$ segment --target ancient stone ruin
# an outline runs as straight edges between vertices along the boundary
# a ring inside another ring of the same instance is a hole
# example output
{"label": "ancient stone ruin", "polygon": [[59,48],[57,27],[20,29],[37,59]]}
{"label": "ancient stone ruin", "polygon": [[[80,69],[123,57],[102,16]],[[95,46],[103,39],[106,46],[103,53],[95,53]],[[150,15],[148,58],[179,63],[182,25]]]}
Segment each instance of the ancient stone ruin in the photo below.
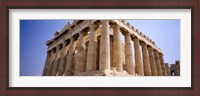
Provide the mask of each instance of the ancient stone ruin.
{"label": "ancient stone ruin", "polygon": [[171,76],[180,76],[180,61],[178,60],[174,62],[176,63],[175,64],[171,64],[170,69]]}
{"label": "ancient stone ruin", "polygon": [[[124,20],[74,20],[73,23],[67,23],[65,27],[60,31],[55,32],[55,37],[45,43],[48,47],[46,61],[43,72],[42,76],[170,76],[172,71],[168,64],[164,62],[163,56],[163,52],[156,46],[153,40],[152,40],[137,29],[132,26]],[[121,32],[124,38],[124,43],[121,39]],[[173,71],[176,74],[177,71]]]}

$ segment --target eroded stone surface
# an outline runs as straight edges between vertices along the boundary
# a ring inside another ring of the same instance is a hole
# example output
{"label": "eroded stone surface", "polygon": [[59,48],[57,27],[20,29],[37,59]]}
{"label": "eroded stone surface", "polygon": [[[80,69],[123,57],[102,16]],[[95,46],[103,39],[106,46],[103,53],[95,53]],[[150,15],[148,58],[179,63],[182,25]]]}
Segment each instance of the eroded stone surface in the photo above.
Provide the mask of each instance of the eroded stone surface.
{"label": "eroded stone surface", "polygon": [[129,74],[124,70],[121,72],[115,71],[117,70],[113,70],[105,69],[107,70],[102,70],[94,71],[86,72],[77,74],[77,76],[134,76]]}

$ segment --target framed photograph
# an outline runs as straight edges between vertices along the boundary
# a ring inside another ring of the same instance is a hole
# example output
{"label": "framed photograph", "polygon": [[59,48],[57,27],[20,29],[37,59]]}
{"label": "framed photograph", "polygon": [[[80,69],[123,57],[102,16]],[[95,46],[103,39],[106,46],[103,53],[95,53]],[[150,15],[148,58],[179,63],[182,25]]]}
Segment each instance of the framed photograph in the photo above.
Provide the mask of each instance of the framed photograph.
{"label": "framed photograph", "polygon": [[50,94],[55,95],[111,95],[166,96],[170,95],[175,96],[200,96],[199,87],[199,51],[198,53],[199,45],[199,0],[166,0],[160,1],[144,0],[140,1],[134,0],[128,1],[117,0],[105,1],[92,1],[88,0],[84,1],[54,1],[54,0],[47,2],[38,0],[32,1],[15,1],[1,1],[1,76],[2,80],[1,85],[1,95],[46,95]]}

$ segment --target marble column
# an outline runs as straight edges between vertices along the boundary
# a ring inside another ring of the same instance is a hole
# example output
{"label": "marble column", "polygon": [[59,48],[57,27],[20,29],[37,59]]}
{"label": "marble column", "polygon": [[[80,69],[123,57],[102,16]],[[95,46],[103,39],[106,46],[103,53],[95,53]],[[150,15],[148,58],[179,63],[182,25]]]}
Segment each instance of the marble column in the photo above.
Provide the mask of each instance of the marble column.
{"label": "marble column", "polygon": [[51,75],[52,76],[56,76],[58,69],[60,57],[60,52],[61,46],[59,44],[56,48],[56,53],[54,61],[52,70]]}
{"label": "marble column", "polygon": [[63,47],[60,53],[61,55],[58,69],[58,76],[63,76],[65,68],[65,66],[67,59],[68,46],[65,41],[63,44]]}
{"label": "marble column", "polygon": [[148,46],[149,57],[151,70],[152,76],[157,76],[157,69],[154,55],[153,50],[151,46]]}
{"label": "marble column", "polygon": [[48,62],[50,58],[50,53],[52,53],[48,51],[47,54],[45,63],[43,71],[42,76],[46,76],[46,74]]}
{"label": "marble column", "polygon": [[111,70],[113,70],[113,68],[116,70],[116,67],[113,67],[113,40],[113,36],[110,35],[110,55],[111,53],[110,58],[110,65],[111,63],[110,67],[111,65]]}
{"label": "marble column", "polygon": [[160,59],[157,51],[155,50],[154,50],[155,62],[156,60],[157,73],[158,76],[163,76],[162,72],[162,68],[160,63]]}
{"label": "marble column", "polygon": [[73,63],[73,57],[75,49],[74,42],[75,42],[75,38],[73,37],[70,38],[69,51],[67,55],[67,62],[66,63],[64,75],[67,76],[71,76],[72,74],[73,69],[72,71]]}
{"label": "marble column", "polygon": [[119,25],[114,25],[114,26],[113,30],[114,28],[113,35],[113,50],[112,48],[113,52],[113,56],[112,54],[113,58],[113,67],[115,67],[117,71],[122,72],[123,71],[122,58],[122,46],[120,36],[120,29]]}
{"label": "marble column", "polygon": [[96,69],[96,63],[97,57],[96,59],[97,55],[96,57],[97,51],[96,53],[97,47],[97,38],[95,34],[95,25],[93,24],[90,25],[89,41],[87,56],[87,60],[86,71],[95,71]]}
{"label": "marble column", "polygon": [[133,59],[133,54],[131,44],[131,37],[129,32],[126,32],[125,35],[125,61],[126,71],[131,75],[135,75],[135,69]]}
{"label": "marble column", "polygon": [[86,51],[86,47],[84,37],[86,34],[85,32],[80,32],[79,35],[78,43],[77,47],[78,47],[77,49],[77,53],[75,57],[75,68],[74,73],[75,75],[79,73],[87,71],[86,70],[85,57]]}
{"label": "marble column", "polygon": [[97,62],[96,66],[97,64],[96,69],[99,70],[100,60],[100,36],[97,36],[97,51],[96,49],[97,55],[96,54],[97,59],[96,64]]}
{"label": "marble column", "polygon": [[142,49],[143,60],[144,68],[144,75],[147,76],[151,76],[152,75],[151,72],[150,64],[149,60],[149,56],[146,43],[144,42],[141,43]]}
{"label": "marble column", "polygon": [[51,74],[53,65],[56,52],[56,49],[54,47],[51,52],[51,56],[48,63],[47,67],[47,71],[46,76],[50,76]]}
{"label": "marble column", "polygon": [[135,58],[135,65],[136,69],[135,67],[136,70],[135,70],[137,74],[141,75],[139,76],[144,76],[144,71],[142,59],[141,54],[140,46],[139,39],[136,37],[134,37],[134,44]]}
{"label": "marble column", "polygon": [[101,35],[100,48],[100,62],[99,69],[102,70],[110,69],[110,42],[109,38],[110,40],[109,29],[109,20],[102,20],[101,22],[102,26],[100,27],[102,27],[101,31]]}
{"label": "marble column", "polygon": [[[89,42],[90,41],[86,42],[85,43],[86,48],[85,51],[85,55],[84,60],[85,58],[84,62],[85,60],[85,72],[87,72],[87,61],[88,63],[87,58],[88,53],[89,49],[88,51]],[[88,35],[88,37],[89,37],[89,36]],[[95,64],[96,64],[96,63],[95,62]]]}
{"label": "marble column", "polygon": [[165,63],[167,74],[167,76],[170,76],[171,75],[169,65],[168,63]]}
{"label": "marble column", "polygon": [[164,76],[167,76],[167,73],[166,68],[164,62],[163,54],[161,53],[159,53],[160,62],[162,70]]}

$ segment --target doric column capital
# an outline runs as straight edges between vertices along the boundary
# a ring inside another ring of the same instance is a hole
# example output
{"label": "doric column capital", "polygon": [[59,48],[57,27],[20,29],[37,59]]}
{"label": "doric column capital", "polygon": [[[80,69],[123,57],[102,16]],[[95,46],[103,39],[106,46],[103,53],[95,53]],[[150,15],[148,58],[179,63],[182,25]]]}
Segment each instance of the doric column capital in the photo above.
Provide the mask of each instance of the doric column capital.
{"label": "doric column capital", "polygon": [[123,34],[127,36],[131,36],[131,33],[129,32],[123,32]]}
{"label": "doric column capital", "polygon": [[136,41],[140,42],[140,39],[132,34],[133,40]]}
{"label": "doric column capital", "polygon": [[69,45],[70,41],[70,39],[66,39],[63,43],[63,47]]}
{"label": "doric column capital", "polygon": [[94,23],[93,23],[89,26],[90,30],[95,30],[100,26]]}
{"label": "doric column capital", "polygon": [[121,27],[117,24],[113,24],[113,27],[115,28],[119,28]]}
{"label": "doric column capital", "polygon": [[154,54],[156,54],[156,56],[159,56],[158,51],[154,49],[153,50]]}
{"label": "doric column capital", "polygon": [[[106,24],[110,25],[110,21],[111,20],[101,20],[101,26],[102,24]],[[110,27],[112,26],[108,26]]]}
{"label": "doric column capital", "polygon": [[90,27],[90,30],[95,28],[96,24],[92,23],[89,27]]}
{"label": "doric column capital", "polygon": [[146,42],[142,41],[140,41],[141,46],[147,46]]}
{"label": "doric column capital", "polygon": [[153,48],[149,45],[147,45],[147,47],[148,49]]}
{"label": "doric column capital", "polygon": [[75,37],[73,36],[70,38],[70,42],[74,42],[75,41]]}
{"label": "doric column capital", "polygon": [[58,46],[58,45],[54,47],[54,49],[57,53],[58,48],[59,50]]}
{"label": "doric column capital", "polygon": [[51,50],[49,50],[48,49],[47,54],[51,53]]}
{"label": "doric column capital", "polygon": [[110,20],[101,20],[101,22],[108,22],[109,24]]}
{"label": "doric column capital", "polygon": [[163,56],[164,54],[159,52],[159,54],[158,52],[159,56]]}
{"label": "doric column capital", "polygon": [[55,53],[57,51],[57,47],[54,47],[53,49],[53,53]]}
{"label": "doric column capital", "polygon": [[49,50],[50,54],[54,53],[53,52],[53,49]]}
{"label": "doric column capital", "polygon": [[79,37],[81,36],[85,37],[83,36],[87,35],[87,32],[86,31],[82,31],[80,32],[79,33]]}
{"label": "doric column capital", "polygon": [[58,43],[57,50],[63,49],[62,48],[63,44],[61,42],[59,45]]}
{"label": "doric column capital", "polygon": [[120,26],[116,24],[114,25],[113,26],[113,35],[120,36]]}

